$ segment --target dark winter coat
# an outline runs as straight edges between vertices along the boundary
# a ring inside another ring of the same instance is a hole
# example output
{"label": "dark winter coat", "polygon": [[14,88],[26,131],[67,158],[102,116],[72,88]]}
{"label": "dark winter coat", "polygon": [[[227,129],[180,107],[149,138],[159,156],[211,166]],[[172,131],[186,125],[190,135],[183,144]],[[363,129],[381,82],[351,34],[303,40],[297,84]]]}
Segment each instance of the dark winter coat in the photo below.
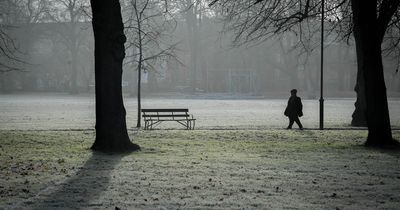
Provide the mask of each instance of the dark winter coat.
{"label": "dark winter coat", "polygon": [[285,116],[292,117],[299,117],[303,116],[302,107],[302,105],[301,98],[296,96],[291,96],[288,101],[288,103],[284,113]]}

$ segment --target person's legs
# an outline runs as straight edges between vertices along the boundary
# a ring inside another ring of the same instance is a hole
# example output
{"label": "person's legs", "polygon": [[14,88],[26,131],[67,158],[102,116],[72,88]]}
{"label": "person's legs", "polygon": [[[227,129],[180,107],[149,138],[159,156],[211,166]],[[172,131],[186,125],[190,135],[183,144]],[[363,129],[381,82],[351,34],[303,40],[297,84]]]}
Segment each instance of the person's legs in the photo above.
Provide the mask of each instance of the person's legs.
{"label": "person's legs", "polygon": [[289,124],[287,128],[287,129],[291,129],[293,124],[294,124],[294,120],[292,116],[291,118],[289,115]]}
{"label": "person's legs", "polygon": [[[299,127],[301,129],[303,129],[303,127],[298,117],[297,116],[293,119]],[[292,122],[292,124],[293,124],[293,123]]]}

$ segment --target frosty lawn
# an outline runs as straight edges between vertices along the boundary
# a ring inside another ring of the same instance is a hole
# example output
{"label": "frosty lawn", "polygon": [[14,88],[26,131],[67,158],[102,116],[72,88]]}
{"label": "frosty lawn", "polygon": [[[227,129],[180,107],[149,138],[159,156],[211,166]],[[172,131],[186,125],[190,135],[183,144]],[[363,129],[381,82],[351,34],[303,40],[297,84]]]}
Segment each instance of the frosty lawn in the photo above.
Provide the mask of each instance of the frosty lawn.
{"label": "frosty lawn", "polygon": [[[94,96],[86,95],[46,94],[24,95],[0,95],[0,129],[36,130],[71,129],[94,129],[95,117]],[[251,100],[246,99],[228,100],[206,99],[177,99],[173,97],[163,98],[144,98],[142,102],[142,108],[189,108],[190,112],[196,119],[196,129],[224,129],[228,128],[235,129],[254,129],[287,128],[288,120],[283,114],[288,99],[273,99]],[[349,127],[354,106],[355,99],[334,99],[326,98],[325,103],[325,126],[331,128],[338,128]],[[304,115],[301,120],[305,128],[319,128],[319,101],[303,99],[304,111]],[[127,126],[130,129],[136,126],[137,114],[137,103],[135,98],[128,97],[124,99],[127,115]],[[392,126],[400,128],[400,99],[389,99],[389,108]],[[175,128],[182,129],[173,122],[171,123],[163,123],[161,127]]]}
{"label": "frosty lawn", "polygon": [[[163,209],[192,208],[237,209],[241,208],[268,209],[284,208],[303,209],[396,209],[400,204],[400,152],[394,151],[372,150],[361,146],[367,135],[367,131],[324,131],[270,130],[197,130],[193,131],[171,130],[139,131],[131,134],[132,140],[142,146],[142,151],[122,156],[102,154],[94,154],[88,149],[93,142],[94,136],[93,131],[0,131],[0,177],[0,208],[9,208],[24,209],[49,207],[56,208],[112,209],[117,206],[123,209]],[[400,131],[394,131],[394,136],[400,140]]]}

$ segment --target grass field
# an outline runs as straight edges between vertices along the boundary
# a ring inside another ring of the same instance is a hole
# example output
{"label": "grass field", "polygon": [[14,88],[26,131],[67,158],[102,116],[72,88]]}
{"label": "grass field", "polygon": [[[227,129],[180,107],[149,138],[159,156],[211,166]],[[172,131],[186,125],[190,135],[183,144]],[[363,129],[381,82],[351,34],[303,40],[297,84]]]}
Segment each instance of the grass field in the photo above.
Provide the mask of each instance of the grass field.
{"label": "grass field", "polygon": [[[94,131],[42,131],[0,130],[0,208],[9,209],[113,209],[117,206],[123,209],[367,209],[397,209],[400,205],[400,153],[396,151],[373,150],[362,146],[367,134],[367,131],[343,130],[338,131],[294,130],[289,131],[277,129],[248,130],[197,130],[193,131],[171,130],[137,131],[131,134],[131,139],[142,147],[141,151],[124,155],[114,155],[93,153],[88,149],[94,140]],[[394,131],[394,136],[400,140],[400,131]]]}
{"label": "grass field", "polygon": [[[32,94],[30,95],[0,95],[0,129],[35,130],[74,129],[94,129],[95,117],[94,95],[43,94]],[[240,99],[229,99],[225,100],[211,99],[178,99],[172,97],[168,98],[144,98],[142,102],[142,108],[189,108],[190,112],[196,119],[196,129],[259,129],[282,128],[287,127],[288,122],[287,118],[283,115],[284,110],[287,104],[287,99],[262,99],[258,100]],[[325,126],[331,128],[338,128],[349,127],[354,106],[355,99],[335,99],[325,98]],[[315,100],[303,100],[303,107],[304,116],[300,119],[306,128],[319,128],[319,102],[316,98]],[[137,103],[136,98],[128,98],[124,99],[127,115],[127,124],[128,128],[132,128],[136,126],[137,116]],[[392,126],[400,129],[400,99],[389,99],[389,108]],[[162,128],[180,128],[174,123],[163,123]]]}

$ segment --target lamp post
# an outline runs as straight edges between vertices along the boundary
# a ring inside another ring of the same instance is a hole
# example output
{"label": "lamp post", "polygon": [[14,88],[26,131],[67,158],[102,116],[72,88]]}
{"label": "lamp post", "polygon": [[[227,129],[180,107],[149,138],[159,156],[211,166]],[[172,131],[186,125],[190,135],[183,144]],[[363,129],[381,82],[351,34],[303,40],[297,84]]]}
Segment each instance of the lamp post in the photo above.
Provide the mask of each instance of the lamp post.
{"label": "lamp post", "polygon": [[323,68],[324,46],[324,8],[325,2],[326,1],[322,0],[321,13],[321,48],[320,73],[320,97],[319,101],[320,107],[320,130],[323,130],[324,128],[324,108],[323,89]]}

